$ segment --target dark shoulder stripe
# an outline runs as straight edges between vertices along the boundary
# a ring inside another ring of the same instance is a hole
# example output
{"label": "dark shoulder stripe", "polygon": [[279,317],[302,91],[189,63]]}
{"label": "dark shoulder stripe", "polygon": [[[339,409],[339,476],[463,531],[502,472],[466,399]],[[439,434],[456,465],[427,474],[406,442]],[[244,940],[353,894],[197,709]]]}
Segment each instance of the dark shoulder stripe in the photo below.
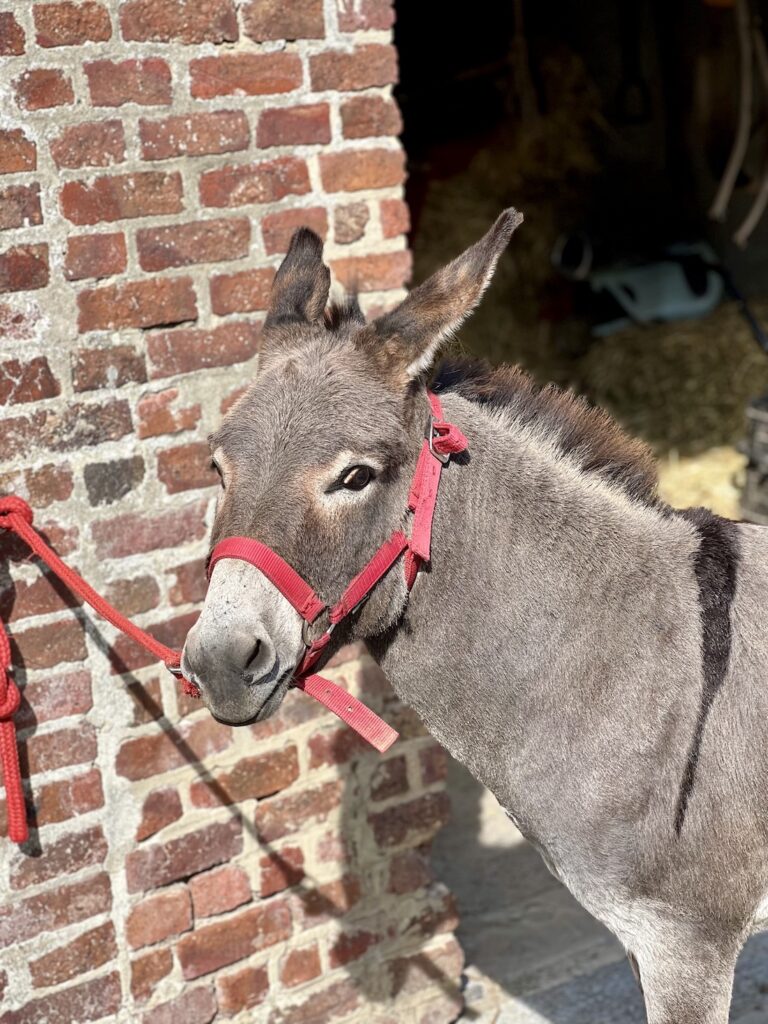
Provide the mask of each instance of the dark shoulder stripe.
{"label": "dark shoulder stripe", "polygon": [[729,663],[732,638],[731,607],[735,593],[738,562],[738,541],[737,524],[717,516],[705,508],[684,509],[679,513],[696,527],[700,537],[700,545],[695,557],[694,569],[698,585],[702,635],[703,690],[696,725],[680,790],[675,821],[677,835],[681,832],[694,782],[703,735],[709,713],[715,698],[723,684]]}

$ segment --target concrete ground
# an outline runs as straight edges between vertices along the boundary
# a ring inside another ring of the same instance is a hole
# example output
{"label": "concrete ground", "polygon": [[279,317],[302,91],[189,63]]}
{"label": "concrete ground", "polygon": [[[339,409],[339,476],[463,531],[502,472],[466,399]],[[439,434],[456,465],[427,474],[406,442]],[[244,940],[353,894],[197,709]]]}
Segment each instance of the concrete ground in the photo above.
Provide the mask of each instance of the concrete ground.
{"label": "concrete ground", "polygon": [[[467,956],[466,1008],[460,1021],[478,1024],[645,1024],[642,1000],[621,948],[609,932],[591,918],[547,870],[538,854],[527,844],[492,797],[458,763],[450,763],[449,788],[453,802],[452,822],[436,838],[433,857],[436,873],[455,893],[461,918],[458,935]],[[768,932],[750,940],[739,961],[731,1020],[737,1024],[768,1024]]]}

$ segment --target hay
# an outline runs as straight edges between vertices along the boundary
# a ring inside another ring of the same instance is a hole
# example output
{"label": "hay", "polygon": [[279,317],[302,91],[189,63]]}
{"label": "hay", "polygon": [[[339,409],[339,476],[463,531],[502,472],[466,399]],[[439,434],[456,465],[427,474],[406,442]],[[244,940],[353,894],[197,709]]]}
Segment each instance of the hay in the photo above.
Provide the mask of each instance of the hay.
{"label": "hay", "polygon": [[733,519],[741,518],[740,501],[744,472],[747,460],[745,456],[732,447],[720,446],[692,457],[680,457],[675,451],[659,461],[660,496],[667,502],[677,508],[704,506],[723,516]]}

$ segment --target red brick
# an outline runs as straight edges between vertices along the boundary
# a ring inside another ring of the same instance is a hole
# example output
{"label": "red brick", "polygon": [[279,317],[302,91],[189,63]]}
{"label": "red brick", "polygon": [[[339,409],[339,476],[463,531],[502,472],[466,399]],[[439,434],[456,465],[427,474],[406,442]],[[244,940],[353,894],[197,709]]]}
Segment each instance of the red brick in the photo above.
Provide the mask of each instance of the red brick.
{"label": "red brick", "polygon": [[242,835],[240,823],[232,818],[227,821],[210,825],[166,842],[144,845],[126,856],[126,875],[129,892],[145,891],[172,883],[231,859],[242,851]]}
{"label": "red brick", "polygon": [[191,279],[187,277],[157,278],[107,286],[81,292],[78,296],[79,317],[78,328],[81,333],[89,331],[133,327],[145,328],[178,323],[197,319],[196,299]]}
{"label": "red brick", "polygon": [[227,315],[234,312],[250,312],[264,310],[268,308],[272,283],[275,271],[271,268],[262,268],[252,270],[242,271],[232,274],[213,276],[210,286],[211,300],[213,312],[218,315]]}
{"label": "red brick", "polygon": [[22,109],[30,111],[55,107],[74,103],[74,94],[71,80],[60,69],[34,68],[26,71],[15,81],[15,90],[17,102]]}
{"label": "red brick", "polygon": [[115,107],[130,103],[146,106],[168,105],[171,101],[171,71],[166,61],[155,57],[141,59],[133,59],[121,61],[99,60],[83,64],[93,105]]}
{"label": "red brick", "polygon": [[118,120],[79,124],[65,129],[49,144],[55,165],[60,168],[103,167],[122,162],[125,158],[125,140],[122,122]]}
{"label": "red brick", "polygon": [[399,110],[395,102],[390,98],[379,96],[358,96],[345,101],[340,108],[344,138],[357,138],[387,135],[399,135],[402,130],[402,122]]}
{"label": "red brick", "polygon": [[23,54],[25,50],[25,34],[15,17],[11,12],[0,13],[0,56],[11,56]]}
{"label": "red brick", "polygon": [[349,860],[352,852],[348,841],[337,830],[330,829],[320,836],[316,842],[315,850],[317,859],[322,863],[340,864]]}
{"label": "red brick", "polygon": [[145,1013],[142,1018],[142,1024],[209,1024],[217,1014],[217,1004],[213,993],[209,987],[198,986],[184,991],[177,997],[160,1005]]}
{"label": "red brick", "polygon": [[94,523],[90,529],[98,558],[122,558],[135,554],[176,546],[200,539],[205,535],[204,515],[207,507],[207,501],[196,501],[190,504],[152,515],[130,513]]}
{"label": "red brick", "polygon": [[250,246],[250,221],[246,218],[222,218],[139,230],[136,235],[140,267],[146,271],[156,271],[199,263],[218,262],[241,258],[248,255]]}
{"label": "red brick", "polygon": [[378,255],[348,257],[332,261],[331,267],[336,277],[343,287],[363,291],[395,289],[401,287],[410,279],[412,267],[412,258],[409,249]]}
{"label": "red brick", "polygon": [[39,225],[43,222],[42,211],[40,203],[40,188],[38,183],[25,186],[12,186],[0,191],[0,230],[12,229]]}
{"label": "red brick", "polygon": [[158,160],[187,155],[191,156],[227,153],[246,149],[250,142],[250,130],[246,114],[242,111],[216,111],[183,116],[175,116],[156,121],[142,119],[138,122],[143,160]]}
{"label": "red brick", "polygon": [[397,63],[397,53],[393,45],[369,44],[355,48],[352,52],[341,50],[328,50],[310,57],[310,78],[313,91],[337,90],[348,91],[388,85],[397,81],[398,70]]}
{"label": "red brick", "polygon": [[59,1024],[76,1021],[80,1024],[112,1016],[122,1007],[120,973],[114,972],[77,985],[61,990],[27,1002],[19,1011],[8,1011],[0,1020],[4,1024]]}
{"label": "red brick", "polygon": [[393,856],[389,863],[389,875],[387,891],[399,895],[405,894],[427,886],[433,881],[429,861],[429,854],[425,849],[404,851]]}
{"label": "red brick", "polygon": [[292,53],[230,53],[222,55],[198,58],[190,61],[191,96],[198,99],[208,99],[223,95],[265,95],[289,92],[299,87],[302,82],[302,67],[299,55]]}
{"label": "red brick", "polygon": [[270,109],[266,110],[260,115],[257,130],[257,145],[263,148],[304,144],[328,144],[331,139],[329,108],[327,103],[312,104]]}
{"label": "red brick", "polygon": [[160,948],[151,951],[131,961],[131,994],[138,1003],[144,1002],[150,998],[159,982],[171,972],[173,965],[172,951],[168,948]]}
{"label": "red brick", "polygon": [[303,926],[310,929],[320,923],[328,923],[343,916],[361,900],[360,880],[356,876],[348,874],[337,880],[302,891],[300,897]]}
{"label": "red brick", "polygon": [[437,934],[454,931],[458,926],[459,922],[455,902],[452,895],[448,891],[440,894],[438,903],[433,902],[401,921],[401,930],[400,934],[404,937],[422,939],[431,937]]}
{"label": "red brick", "polygon": [[97,742],[95,729],[88,722],[74,728],[63,728],[50,733],[32,735],[23,742],[22,758],[25,775],[31,776],[42,771],[50,771],[60,768],[94,761],[97,754]]}
{"label": "red brick", "polygon": [[23,363],[16,358],[0,363],[0,405],[8,405],[39,401],[59,395],[61,391],[60,385],[52,373],[47,358],[40,356]]}
{"label": "red brick", "polygon": [[252,896],[250,883],[247,875],[241,868],[234,865],[229,865],[192,877],[189,883],[195,917],[207,917],[223,913],[249,902]]}
{"label": "red brick", "polygon": [[124,272],[127,264],[127,255],[125,237],[121,232],[78,236],[68,238],[64,269],[66,279],[72,281],[90,278],[103,278]]}
{"label": "red brick", "polygon": [[205,172],[200,179],[200,197],[203,205],[215,207],[235,206],[276,202],[288,195],[302,195],[311,191],[307,166],[303,160],[290,156],[284,156],[268,162],[224,167]]}
{"label": "red brick", "polygon": [[72,374],[74,391],[81,392],[104,388],[115,389],[128,383],[147,382],[145,359],[132,345],[119,345],[111,348],[97,349],[81,349],[73,354]]}
{"label": "red brick", "polygon": [[423,842],[439,830],[448,820],[450,813],[450,805],[447,795],[443,792],[426,794],[408,802],[390,807],[368,816],[377,844],[383,848],[400,845],[406,842]]}
{"label": "red brick", "polygon": [[263,966],[257,968],[247,967],[239,971],[226,975],[219,975],[216,980],[216,985],[219,1007],[226,1014],[236,1014],[243,1010],[250,1009],[262,1002],[268,993],[269,985],[267,968]]}
{"label": "red brick", "polygon": [[158,452],[158,477],[164,485],[168,493],[178,493],[186,490],[212,486],[217,483],[218,477],[211,464],[210,448],[206,442],[197,442]]}
{"label": "red brick", "polygon": [[250,0],[243,8],[245,34],[255,41],[309,39],[320,39],[324,37],[325,31],[322,0],[294,0],[290,3],[285,3],[280,0]]}
{"label": "red brick", "polygon": [[117,955],[117,948],[114,927],[111,922],[107,922],[82,934],[71,942],[52,951],[29,963],[29,969],[34,987],[43,987],[59,985],[78,975],[97,968],[114,959]]}
{"label": "red brick", "polygon": [[258,951],[288,938],[291,932],[291,914],[287,903],[282,900],[273,900],[261,906],[254,907],[226,920],[201,927],[191,934],[183,937],[178,944],[177,951],[184,979],[190,980],[236,962]]}
{"label": "red brick", "polygon": [[113,504],[137,488],[144,478],[145,472],[145,465],[141,456],[133,456],[128,458],[112,459],[104,462],[88,463],[82,471],[89,502],[93,506]]}
{"label": "red brick", "polygon": [[37,152],[35,143],[29,140],[21,129],[11,129],[9,130],[0,130],[0,173],[11,173],[35,170],[37,165],[36,156]]}
{"label": "red brick", "polygon": [[175,375],[212,367],[233,365],[248,360],[259,351],[261,333],[259,324],[247,322],[234,322],[222,324],[210,330],[190,329],[159,333],[149,336],[147,346],[152,366],[151,377],[158,378]]}
{"label": "red brick", "polygon": [[[132,702],[131,706],[132,716],[129,723],[132,727],[161,719],[164,714],[161,685],[158,677],[153,677],[146,681],[133,680],[126,682],[126,690]],[[114,649],[109,653],[114,654]]]}
{"label": "red brick", "polygon": [[37,44],[42,47],[49,47],[81,45],[90,42],[104,42],[111,38],[111,25],[108,11],[102,4],[86,0],[86,2],[62,2],[33,5],[33,11]]}
{"label": "red brick", "polygon": [[304,858],[303,851],[298,847],[284,847],[279,850],[272,850],[259,860],[260,874],[259,892],[262,897],[266,897],[294,886],[304,878]]}
{"label": "red brick", "polygon": [[[8,418],[0,421],[0,448],[7,457],[25,454],[31,450],[38,452],[45,447],[57,451],[68,451],[117,439],[133,429],[127,402],[111,401],[100,404],[85,404],[77,403],[55,413],[48,411],[38,411],[27,417]],[[56,547],[60,554],[67,553]]]}
{"label": "red brick", "polygon": [[197,404],[176,410],[172,407],[179,394],[178,389],[170,388],[160,392],[143,396],[136,405],[139,417],[138,432],[139,438],[144,438],[176,433],[191,429],[199,422],[201,415],[201,406]]}
{"label": "red brick", "polygon": [[319,976],[321,967],[318,947],[316,943],[305,947],[289,950],[280,962],[279,976],[282,984],[288,988],[302,984]]}
{"label": "red brick", "polygon": [[31,503],[36,508],[47,507],[55,501],[65,500],[71,496],[73,488],[73,478],[71,470],[68,466],[59,466],[48,464],[36,469],[25,469],[25,481]]}
{"label": "red brick", "polygon": [[57,930],[109,910],[112,903],[109,878],[107,874],[101,873],[87,879],[69,884],[61,884],[41,893],[13,903],[6,902],[0,909],[0,949],[34,937],[44,931]]}
{"label": "red brick", "polygon": [[169,590],[169,597],[171,604],[176,605],[191,603],[198,603],[204,599],[207,588],[205,565],[205,559],[197,559],[166,570],[166,574],[171,573],[175,575],[176,581]]}
{"label": "red brick", "polygon": [[329,1024],[333,1021],[347,1017],[360,1006],[360,987],[349,978],[332,983],[322,990],[314,989],[299,1002],[290,1006],[282,1005],[273,1012],[269,1019],[269,1024],[324,1024]]}
{"label": "red brick", "polygon": [[255,823],[261,842],[269,842],[298,831],[309,821],[316,818],[322,818],[341,804],[342,783],[336,780],[314,788],[306,789],[298,793],[271,799],[259,804],[255,813]]}
{"label": "red brick", "polygon": [[44,680],[28,681],[22,691],[22,706],[16,716],[17,725],[22,728],[65,717],[87,713],[92,708],[92,695],[91,676],[89,672],[82,670],[76,672],[48,674]]}
{"label": "red brick", "polygon": [[445,780],[447,773],[448,761],[446,751],[436,743],[419,750],[419,760],[421,771],[422,781],[425,786]]}
{"label": "red brick", "polygon": [[129,41],[141,41],[179,42],[189,44],[235,42],[238,38],[237,18],[233,0],[129,0],[120,7],[120,23],[123,39]]}
{"label": "red brick", "polygon": [[383,236],[388,239],[409,232],[410,228],[410,216],[409,209],[406,203],[398,199],[385,199],[380,202],[380,216]]}
{"label": "red brick", "polygon": [[[293,233],[299,227],[309,227],[325,240],[328,229],[327,211],[321,207],[313,207],[288,210],[266,215],[262,220],[261,224],[266,254],[286,253]],[[266,274],[264,280],[269,279],[271,285],[271,270],[268,279]]]}
{"label": "red brick", "polygon": [[50,668],[62,662],[81,661],[87,656],[82,625],[78,622],[62,621],[39,627],[34,627],[15,633],[11,638],[14,663],[20,663],[28,669]]}
{"label": "red brick", "polygon": [[190,790],[193,806],[213,807],[221,804],[238,803],[248,799],[259,798],[272,795],[290,786],[299,775],[297,747],[291,745],[280,751],[272,751],[241,759],[233,768],[215,775],[211,782],[201,780],[193,783]]}
{"label": "red brick", "polygon": [[308,744],[310,757],[309,768],[316,768],[346,763],[354,756],[361,752],[369,749],[365,741],[355,732],[347,727],[342,726],[331,730],[326,728],[310,737]]}
{"label": "red brick", "polygon": [[377,766],[371,779],[371,797],[375,800],[384,800],[406,792],[408,788],[407,768],[404,756],[398,756],[380,762]]}
{"label": "red brick", "polygon": [[120,579],[110,582],[107,586],[105,592],[105,598],[125,615],[131,617],[156,608],[160,600],[160,592],[157,580],[152,576],[146,575],[127,579]]}
{"label": "red brick", "polygon": [[339,205],[334,212],[334,239],[339,244],[349,244],[358,240],[363,237],[370,216],[370,212],[367,204],[362,202]]}
{"label": "red brick", "polygon": [[[113,674],[124,674],[156,663],[157,658],[126,636],[119,636],[108,651]],[[178,649],[182,647],[187,635],[199,616],[199,611],[193,611],[147,627],[147,631],[164,645]],[[157,717],[153,712],[152,718]],[[146,702],[142,696],[142,702]]]}
{"label": "red brick", "polygon": [[394,0],[356,0],[355,3],[344,4],[339,10],[338,19],[341,32],[351,32],[361,30],[386,30],[391,28],[395,21]]}
{"label": "red brick", "polygon": [[123,741],[119,749],[116,760],[116,773],[132,780],[144,779],[173,769],[188,763],[191,757],[199,761],[226,748],[230,744],[232,736],[231,729],[218,723],[211,716],[192,723],[184,722],[172,732],[156,732],[149,735]]}
{"label": "red brick", "polygon": [[149,171],[117,176],[96,178],[92,182],[76,181],[65,183],[60,192],[60,205],[65,218],[78,225],[86,225],[123,219],[180,212],[183,208],[181,175],[177,172],[171,173]]}
{"label": "red brick", "polygon": [[142,816],[136,834],[136,840],[141,841],[155,834],[173,822],[179,820],[183,813],[180,796],[176,788],[169,786],[152,791],[145,799],[142,808]]}
{"label": "red brick", "polygon": [[100,808],[104,806],[104,796],[99,769],[93,768],[85,772],[60,781],[34,787],[34,819],[38,827],[70,819]]}
{"label": "red brick", "polygon": [[185,886],[174,890],[167,891],[151,896],[133,908],[126,921],[126,935],[129,946],[134,949],[154,944],[168,938],[189,930],[192,926],[192,915],[189,892]]}
{"label": "red brick", "polygon": [[388,968],[392,981],[392,990],[403,995],[430,989],[434,984],[434,978],[438,976],[445,979],[459,978],[464,961],[463,953],[455,938],[450,938],[444,945],[427,950],[421,950],[417,953],[391,961]]}
{"label": "red brick", "polygon": [[46,287],[49,280],[48,245],[43,243],[34,245],[22,245],[9,249],[0,255],[0,293],[34,290]]}
{"label": "red brick", "polygon": [[393,149],[368,149],[321,154],[320,159],[321,176],[324,189],[329,192],[350,191],[387,187],[401,184],[404,178],[404,156],[402,151]]}
{"label": "red brick", "polygon": [[363,956],[365,952],[379,941],[379,936],[368,931],[361,930],[354,932],[343,932],[339,934],[329,949],[329,964],[331,969],[345,965]]}

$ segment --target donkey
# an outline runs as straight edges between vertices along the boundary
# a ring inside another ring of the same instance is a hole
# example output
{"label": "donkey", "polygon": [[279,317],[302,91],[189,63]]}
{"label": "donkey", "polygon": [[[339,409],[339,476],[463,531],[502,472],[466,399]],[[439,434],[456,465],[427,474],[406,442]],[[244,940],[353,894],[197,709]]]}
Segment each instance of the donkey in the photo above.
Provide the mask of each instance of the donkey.
{"label": "donkey", "polygon": [[[398,307],[367,324],[355,300],[327,308],[330,278],[318,236],[300,228],[274,280],[258,375],[210,441],[221,484],[212,540],[244,535],[270,546],[331,603],[395,528],[408,533],[407,495],[429,417],[428,382],[470,445],[444,471],[433,521],[432,553],[409,592],[397,563],[334,636],[328,651],[353,638],[364,638],[402,699],[418,712],[430,732],[488,788],[578,901],[622,941],[643,990],[649,1024],[724,1024],[728,1019],[734,968],[741,945],[768,913],[768,530],[719,518],[704,509],[676,511],[659,500],[654,460],[644,444],[628,438],[607,414],[552,386],[540,390],[518,369],[451,369],[433,378],[442,347],[484,293],[520,217],[508,209],[481,240],[414,290]],[[182,666],[218,719],[237,724],[267,717],[279,706],[305,650],[304,622],[276,586],[251,564],[230,559],[216,564],[200,618],[186,640]]]}

